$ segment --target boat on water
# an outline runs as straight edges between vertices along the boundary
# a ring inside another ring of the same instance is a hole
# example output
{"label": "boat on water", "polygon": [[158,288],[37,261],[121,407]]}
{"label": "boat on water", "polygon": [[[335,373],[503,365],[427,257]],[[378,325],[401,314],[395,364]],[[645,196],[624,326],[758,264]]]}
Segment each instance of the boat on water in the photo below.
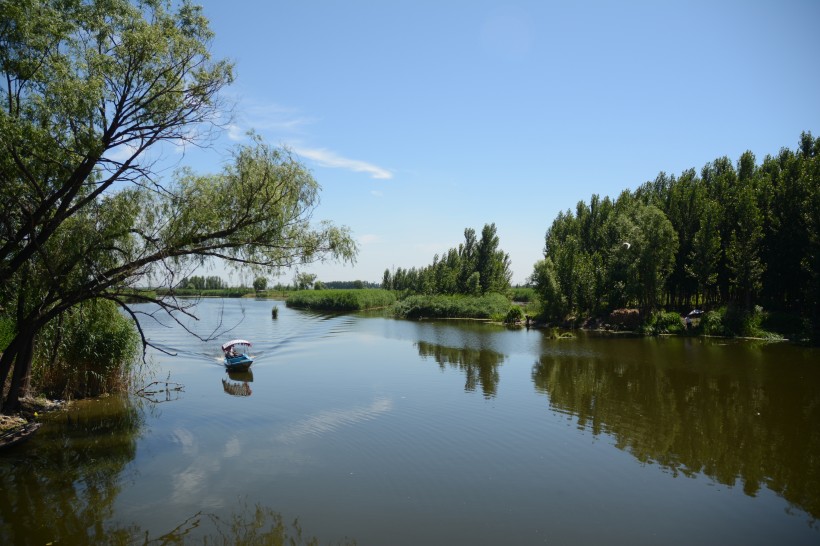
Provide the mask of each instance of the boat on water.
{"label": "boat on water", "polygon": [[253,359],[247,354],[251,345],[249,341],[241,339],[234,339],[222,345],[222,349],[224,354],[224,362],[226,367],[229,372],[238,372],[247,371],[253,362]]}

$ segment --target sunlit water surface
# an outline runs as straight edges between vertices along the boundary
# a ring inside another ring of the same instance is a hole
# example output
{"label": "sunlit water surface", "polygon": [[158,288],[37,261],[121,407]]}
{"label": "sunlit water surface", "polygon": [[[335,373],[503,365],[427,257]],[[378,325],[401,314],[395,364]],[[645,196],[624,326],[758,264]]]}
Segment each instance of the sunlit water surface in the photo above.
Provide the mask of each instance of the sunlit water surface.
{"label": "sunlit water surface", "polygon": [[[151,350],[152,400],[114,397],[79,405],[66,415],[51,416],[34,440],[0,454],[0,544],[161,543],[249,543],[293,539],[295,543],[422,544],[820,544],[820,351],[788,345],[696,339],[600,337],[580,333],[572,340],[551,339],[547,331],[506,328],[473,322],[413,322],[368,315],[330,316],[287,309],[282,302],[216,299],[199,302],[196,321],[140,320],[147,337],[171,354]],[[235,336],[251,339],[256,360],[248,374],[229,377],[221,363],[219,344]]]}

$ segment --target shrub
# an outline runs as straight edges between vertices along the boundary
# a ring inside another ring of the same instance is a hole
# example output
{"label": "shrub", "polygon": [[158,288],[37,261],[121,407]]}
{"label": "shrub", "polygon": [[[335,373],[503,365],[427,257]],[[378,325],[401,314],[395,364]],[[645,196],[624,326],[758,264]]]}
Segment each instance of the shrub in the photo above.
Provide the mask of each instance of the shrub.
{"label": "shrub", "polygon": [[726,307],[716,310],[712,310],[705,313],[702,318],[700,323],[700,327],[703,333],[707,335],[711,335],[722,336],[729,335],[723,321],[723,317],[726,311]]}
{"label": "shrub", "polygon": [[641,323],[639,310],[635,309],[625,309],[617,309],[611,312],[609,319],[610,323],[619,329],[628,330],[634,330],[638,329]]}
{"label": "shrub", "polygon": [[524,312],[522,308],[517,305],[511,306],[504,319],[504,323],[509,324],[515,324],[524,320]]}
{"label": "shrub", "polygon": [[684,331],[684,327],[679,314],[675,312],[670,312],[660,311],[650,315],[649,319],[640,327],[644,333],[656,335],[659,334],[667,334],[680,333]]}

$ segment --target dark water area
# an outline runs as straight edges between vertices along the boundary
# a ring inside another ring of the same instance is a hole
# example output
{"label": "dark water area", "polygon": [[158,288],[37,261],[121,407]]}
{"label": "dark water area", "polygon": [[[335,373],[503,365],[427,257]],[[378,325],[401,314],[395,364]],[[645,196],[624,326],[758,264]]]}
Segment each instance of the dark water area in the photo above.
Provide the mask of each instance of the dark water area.
{"label": "dark water area", "polygon": [[[456,321],[414,322],[369,315],[325,315],[288,309],[280,301],[213,300],[199,302],[196,321],[141,320],[147,335],[169,353],[151,351],[150,397],[113,397],[76,404],[69,412],[44,416],[44,425],[31,441],[0,453],[0,544],[282,544],[508,544],[819,544],[820,532],[820,350],[784,344],[710,339],[604,337],[579,332],[574,339],[551,340],[547,332]],[[251,339],[256,360],[248,374],[226,374],[218,345],[234,336]],[[271,319],[271,307],[279,307],[278,319]]]}

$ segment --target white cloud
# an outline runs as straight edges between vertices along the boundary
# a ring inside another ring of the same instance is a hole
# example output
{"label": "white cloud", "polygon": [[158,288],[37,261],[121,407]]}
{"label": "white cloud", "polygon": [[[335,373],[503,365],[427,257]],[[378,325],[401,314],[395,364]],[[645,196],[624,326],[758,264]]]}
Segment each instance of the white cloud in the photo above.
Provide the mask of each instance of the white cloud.
{"label": "white cloud", "polygon": [[388,399],[379,397],[375,399],[369,406],[323,411],[309,416],[303,420],[295,423],[278,435],[277,440],[284,443],[293,443],[305,437],[316,436],[337,431],[337,430],[363,422],[372,420],[392,410],[393,403]]}
{"label": "white cloud", "polygon": [[227,137],[232,141],[238,142],[243,141],[246,137],[246,131],[242,129],[238,124],[232,123],[226,127],[227,131]]}
{"label": "white cloud", "polygon": [[313,160],[325,167],[346,169],[356,172],[364,172],[370,174],[371,177],[377,179],[391,179],[394,175],[388,170],[361,160],[356,160],[343,157],[332,151],[323,148],[317,149],[294,147],[294,151],[298,154]]}
{"label": "white cloud", "polygon": [[229,139],[237,141],[243,140],[247,131],[252,130],[262,133],[278,133],[280,137],[284,134],[291,135],[301,133],[304,126],[315,123],[317,119],[301,116],[297,110],[272,103],[259,103],[251,101],[245,101],[246,105],[237,109],[234,121],[227,126]]}
{"label": "white cloud", "polygon": [[[316,118],[301,115],[298,110],[271,103],[249,102],[245,100],[245,105],[238,108],[235,120],[225,126],[227,130],[227,137],[233,141],[243,141],[248,130],[253,130],[268,138],[294,141],[293,137],[302,134],[304,127],[317,122]],[[299,155],[314,161],[324,167],[345,169],[350,171],[368,173],[373,179],[390,179],[394,177],[391,171],[368,162],[344,157],[333,151],[323,148],[315,148],[292,145],[291,149]]]}

